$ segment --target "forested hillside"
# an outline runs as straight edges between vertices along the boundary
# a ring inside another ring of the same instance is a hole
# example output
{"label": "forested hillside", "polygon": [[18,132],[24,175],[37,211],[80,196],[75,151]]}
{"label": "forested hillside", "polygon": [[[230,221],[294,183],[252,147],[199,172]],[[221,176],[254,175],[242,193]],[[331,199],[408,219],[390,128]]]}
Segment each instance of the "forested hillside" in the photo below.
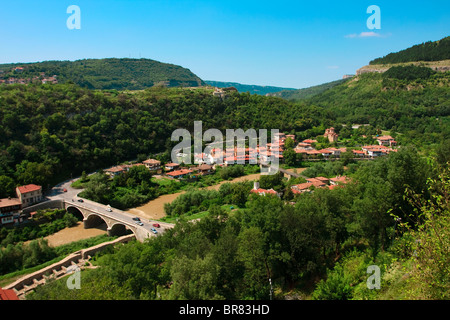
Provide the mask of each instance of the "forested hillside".
{"label": "forested hillside", "polygon": [[420,44],[411,47],[400,51],[395,53],[390,53],[384,57],[375,59],[370,62],[370,65],[383,64],[390,64],[407,62],[418,61],[434,61],[445,60],[450,59],[450,37],[447,37],[437,41],[430,41]]}
{"label": "forested hillside", "polygon": [[[279,98],[245,94],[233,93],[225,100],[213,97],[211,89],[154,88],[139,92],[93,91],[72,84],[42,85],[0,85],[0,176],[8,177],[7,190],[15,183],[38,183],[46,187],[60,180],[111,165],[143,155],[168,151],[175,143],[169,141],[172,131],[177,128],[185,128],[193,132],[193,120],[203,120],[203,128],[216,128],[223,130],[230,128],[268,128],[296,134],[300,140],[323,134],[326,127],[350,123],[369,124],[376,128],[402,134],[401,140],[414,143],[421,148],[426,148],[450,138],[450,105],[449,73],[425,72],[419,68],[420,72],[412,79],[405,79],[402,69],[382,74],[364,74],[325,91],[304,102],[290,102]],[[2,191],[3,197],[9,192]],[[415,74],[408,71],[409,77]]]}
{"label": "forested hillside", "polygon": [[[65,83],[69,81],[89,89],[139,90],[154,86],[160,85],[172,87],[176,86],[195,87],[204,85],[203,81],[189,70],[179,66],[160,62],[148,59],[131,59],[125,58],[121,59],[112,58],[108,59],[88,59],[73,61],[47,61],[34,63],[20,64],[6,64],[0,65],[0,68],[3,72],[0,77],[6,79],[11,77],[22,78],[31,78],[39,76],[43,73],[48,77],[56,75],[59,83]],[[23,67],[23,71],[17,72],[13,69],[17,67]]]}
{"label": "forested hillside", "polygon": [[402,133],[411,141],[415,141],[422,146],[439,141],[450,138],[450,72],[435,72],[428,68],[408,66],[404,67],[398,66],[383,74],[375,73],[368,73],[360,75],[352,80],[334,87],[308,100],[308,103],[325,108],[336,116],[336,121],[340,123],[368,123],[386,130]]}
{"label": "forested hillside", "polygon": [[302,100],[310,98],[323,92],[339,84],[344,83],[347,79],[342,79],[338,80],[319,85],[306,88],[294,90],[285,90],[278,92],[276,92],[269,95],[273,96],[280,97],[285,99],[294,101],[295,100]]}
{"label": "forested hillside", "polygon": [[[331,115],[327,115],[317,108],[294,104],[281,99],[246,94],[230,93],[228,98],[223,100],[213,96],[213,89],[153,88],[138,92],[94,91],[71,84],[41,85],[0,85],[0,177],[10,183],[4,184],[12,194],[14,184],[36,183],[47,187],[52,184],[82,173],[107,167],[123,161],[135,159],[139,155],[148,155],[153,153],[169,151],[177,142],[170,142],[171,133],[178,128],[187,128],[192,134],[194,121],[202,121],[204,130],[215,128],[222,130],[228,129],[269,128],[296,132],[307,137],[308,130],[321,125],[322,119],[326,119],[326,125],[331,124]],[[1,196],[6,196],[9,191],[3,191]]]}

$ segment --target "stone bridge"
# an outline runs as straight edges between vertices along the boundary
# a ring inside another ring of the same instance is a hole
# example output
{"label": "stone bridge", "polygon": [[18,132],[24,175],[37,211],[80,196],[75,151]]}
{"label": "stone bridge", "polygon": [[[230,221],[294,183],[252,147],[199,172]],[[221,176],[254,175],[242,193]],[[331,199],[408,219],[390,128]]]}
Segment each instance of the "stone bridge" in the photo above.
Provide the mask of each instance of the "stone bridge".
{"label": "stone bridge", "polygon": [[114,209],[111,212],[107,211],[107,207],[94,202],[89,202],[85,200],[83,203],[78,202],[66,201],[63,202],[64,208],[67,212],[72,214],[77,217],[82,219],[85,229],[97,227],[103,223],[105,223],[107,227],[107,234],[110,236],[122,236],[130,233],[130,231],[133,233],[137,240],[142,242],[154,234],[150,230],[152,227],[150,223],[144,222],[142,226],[137,224],[132,215],[126,212]]}
{"label": "stone bridge", "polygon": [[[152,232],[153,224],[157,221],[143,221],[141,226],[133,219],[135,216],[127,212],[116,209],[105,205],[84,199],[77,198],[77,200],[59,199],[45,201],[33,206],[24,209],[22,213],[28,213],[39,210],[46,209],[63,209],[72,214],[83,222],[85,228],[93,228],[105,223],[107,227],[107,234],[111,236],[121,236],[132,233],[138,241],[142,242],[149,237],[157,235]],[[157,229],[158,233],[164,232],[165,229],[172,228],[173,224],[157,222],[162,227]]]}

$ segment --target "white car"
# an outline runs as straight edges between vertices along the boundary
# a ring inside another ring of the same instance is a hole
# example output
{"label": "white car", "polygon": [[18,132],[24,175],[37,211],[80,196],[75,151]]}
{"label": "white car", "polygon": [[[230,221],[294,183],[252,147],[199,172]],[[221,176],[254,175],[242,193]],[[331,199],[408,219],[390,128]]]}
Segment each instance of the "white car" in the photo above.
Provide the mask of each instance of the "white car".
{"label": "white car", "polygon": [[112,212],[112,210],[110,206],[108,205],[106,209],[106,211],[111,212]]}

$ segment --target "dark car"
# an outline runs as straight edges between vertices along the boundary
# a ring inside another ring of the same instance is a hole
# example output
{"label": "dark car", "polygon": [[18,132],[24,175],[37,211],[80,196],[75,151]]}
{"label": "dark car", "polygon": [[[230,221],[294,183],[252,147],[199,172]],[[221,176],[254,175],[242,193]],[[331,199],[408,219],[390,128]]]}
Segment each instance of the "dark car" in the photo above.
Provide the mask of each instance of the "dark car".
{"label": "dark car", "polygon": [[80,202],[84,202],[83,199],[79,199],[76,201]]}
{"label": "dark car", "polygon": [[135,221],[141,221],[139,217],[133,217],[132,219]]}

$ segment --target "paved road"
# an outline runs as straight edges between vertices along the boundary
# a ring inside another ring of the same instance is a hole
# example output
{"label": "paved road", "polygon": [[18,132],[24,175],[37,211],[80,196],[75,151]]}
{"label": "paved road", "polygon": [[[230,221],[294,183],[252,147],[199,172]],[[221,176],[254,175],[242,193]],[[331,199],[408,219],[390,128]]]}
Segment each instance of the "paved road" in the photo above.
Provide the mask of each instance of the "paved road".
{"label": "paved road", "polygon": [[[127,212],[113,207],[111,212],[107,211],[108,206],[86,199],[78,197],[78,194],[84,190],[72,188],[71,185],[76,179],[71,179],[63,182],[57,185],[50,190],[47,195],[47,199],[53,200],[62,199],[69,203],[73,201],[77,206],[85,208],[95,212],[101,213],[103,215],[114,219],[121,222],[133,225],[139,225],[132,219],[137,217]],[[157,230],[158,234],[162,233],[166,230],[174,227],[174,224],[156,221],[157,220],[147,220],[140,218],[140,221],[144,224],[140,227],[145,229],[150,235],[154,235],[151,229],[154,228]],[[159,228],[154,227],[153,224],[160,224]],[[82,199],[82,203],[78,201]]]}

